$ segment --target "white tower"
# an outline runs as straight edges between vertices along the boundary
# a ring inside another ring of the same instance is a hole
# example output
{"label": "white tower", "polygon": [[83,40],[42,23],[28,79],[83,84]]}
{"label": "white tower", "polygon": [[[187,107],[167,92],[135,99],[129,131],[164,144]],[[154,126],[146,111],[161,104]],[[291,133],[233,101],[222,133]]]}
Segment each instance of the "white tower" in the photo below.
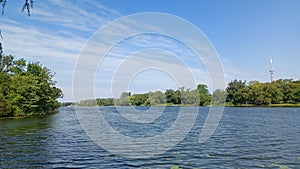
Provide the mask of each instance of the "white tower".
{"label": "white tower", "polygon": [[272,64],[272,57],[270,57],[270,72],[269,70],[271,77],[271,82],[275,81],[274,80],[274,72]]}

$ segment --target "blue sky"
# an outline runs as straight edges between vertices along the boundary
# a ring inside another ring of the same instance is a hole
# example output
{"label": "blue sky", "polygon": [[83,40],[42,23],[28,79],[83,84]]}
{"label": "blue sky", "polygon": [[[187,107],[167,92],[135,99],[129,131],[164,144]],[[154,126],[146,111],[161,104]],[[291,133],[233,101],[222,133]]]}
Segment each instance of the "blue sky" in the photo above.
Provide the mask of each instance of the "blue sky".
{"label": "blue sky", "polygon": [[[150,1],[132,0],[117,1],[107,0],[103,1],[93,0],[82,1],[76,0],[36,0],[32,12],[32,17],[27,17],[26,13],[21,13],[22,1],[15,1],[9,0],[5,10],[5,15],[1,16],[0,28],[4,37],[2,41],[5,53],[14,55],[18,58],[22,57],[32,61],[38,61],[56,72],[55,79],[59,87],[63,89],[65,97],[62,101],[72,101],[72,81],[76,62],[81,50],[92,35],[104,25],[120,17],[140,12],[160,12],[172,14],[187,20],[200,29],[209,39],[217,51],[221,60],[224,69],[226,81],[234,79],[270,81],[268,57],[272,56],[275,73],[275,79],[286,78],[300,79],[299,65],[300,55],[299,47],[300,41],[300,1],[294,0],[287,1],[283,0],[247,0],[243,1],[233,0],[218,1],[210,0],[193,0],[185,1],[167,0],[163,1],[155,0]],[[162,72],[149,71],[138,75],[129,87],[133,92],[141,92],[154,89],[163,90],[167,88],[177,88],[176,83]],[[107,58],[104,66],[108,72],[96,74],[96,87],[95,92],[98,97],[109,97],[109,83],[104,82],[114,74],[109,73],[109,67],[116,63],[115,60]],[[195,80],[199,83],[209,83],[203,65],[197,64],[192,60],[186,60],[187,66],[191,68],[199,67],[194,71],[201,75]],[[141,40],[155,41],[159,39],[154,37],[145,37]],[[118,45],[122,49],[130,49],[127,43]],[[154,59],[164,62],[168,62],[161,57]],[[119,53],[121,56],[126,53]],[[179,49],[174,47],[173,50]]]}

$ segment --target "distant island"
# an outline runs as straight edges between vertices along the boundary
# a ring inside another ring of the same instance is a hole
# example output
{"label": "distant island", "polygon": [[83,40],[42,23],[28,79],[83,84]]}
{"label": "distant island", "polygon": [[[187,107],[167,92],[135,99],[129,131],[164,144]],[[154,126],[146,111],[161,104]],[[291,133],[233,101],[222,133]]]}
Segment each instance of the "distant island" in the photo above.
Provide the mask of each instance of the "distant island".
{"label": "distant island", "polygon": [[300,80],[286,79],[281,79],[271,82],[267,82],[263,83],[258,81],[252,81],[248,82],[235,79],[228,83],[226,90],[217,89],[211,94],[209,93],[207,85],[203,84],[199,84],[196,89],[193,90],[182,87],[176,90],[168,89],[164,92],[160,91],[152,91],[141,94],[133,94],[130,92],[123,92],[119,98],[99,98],[95,100],[84,100],[77,103],[70,103],[67,105],[90,106],[161,106],[217,106],[221,105],[230,106],[266,106],[279,107],[300,106]]}
{"label": "distant island", "polygon": [[2,55],[2,51],[0,54],[0,117],[5,117],[26,116],[36,114],[44,114],[55,111],[60,105],[56,98],[62,97],[62,93],[61,89],[57,88],[53,79],[54,75],[51,70],[43,66],[37,62],[35,63],[28,63],[23,59],[15,60],[12,55]]}

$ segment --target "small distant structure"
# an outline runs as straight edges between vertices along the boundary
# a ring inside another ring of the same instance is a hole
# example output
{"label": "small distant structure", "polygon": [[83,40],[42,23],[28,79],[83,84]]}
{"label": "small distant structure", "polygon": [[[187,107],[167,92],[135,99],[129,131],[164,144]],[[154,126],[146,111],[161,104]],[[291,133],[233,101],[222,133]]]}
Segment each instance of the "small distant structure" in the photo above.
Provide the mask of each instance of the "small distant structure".
{"label": "small distant structure", "polygon": [[270,70],[269,70],[271,78],[271,82],[275,81],[274,80],[274,71],[272,63],[273,61],[272,62],[272,57],[270,57]]}

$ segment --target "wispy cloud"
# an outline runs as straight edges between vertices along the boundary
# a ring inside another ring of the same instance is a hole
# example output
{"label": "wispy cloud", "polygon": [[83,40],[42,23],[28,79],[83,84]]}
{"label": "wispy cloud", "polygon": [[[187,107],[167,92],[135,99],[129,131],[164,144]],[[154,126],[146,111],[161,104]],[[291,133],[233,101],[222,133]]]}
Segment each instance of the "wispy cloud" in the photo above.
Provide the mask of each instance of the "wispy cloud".
{"label": "wispy cloud", "polygon": [[86,39],[76,36],[69,37],[61,36],[57,35],[56,33],[46,32],[42,30],[38,29],[34,27],[28,28],[6,25],[2,26],[3,33],[5,37],[4,38],[5,48],[7,52],[11,52],[21,57],[43,57],[55,59],[73,60],[78,52],[82,46],[82,44]]}
{"label": "wispy cloud", "polygon": [[90,33],[95,31],[108,22],[120,16],[121,14],[112,9],[110,9],[99,3],[94,1],[74,1],[56,0],[54,1],[43,1],[39,2],[38,7],[35,8],[33,19],[44,22],[55,23],[56,26],[62,26],[65,30],[67,28]]}
{"label": "wispy cloud", "polygon": [[[145,26],[143,20],[136,21],[129,19],[116,21],[96,34],[92,37],[81,55],[80,66],[81,71],[85,67],[89,67],[84,69],[84,73],[77,77],[81,86],[77,86],[82,90],[86,86],[94,87],[89,79],[95,78],[96,68],[98,64],[98,76],[96,82],[97,97],[109,97],[111,96],[118,97],[121,92],[129,90],[128,87],[138,72],[145,72],[149,69],[159,70],[161,72],[170,73],[175,77],[171,77],[177,82],[177,88],[184,86],[190,88],[195,88],[197,83],[214,84],[210,89],[224,88],[225,82],[223,70],[217,55],[211,45],[207,43],[204,36],[197,36],[194,38],[192,34],[187,31],[187,35],[184,34],[182,40],[180,34],[169,34],[170,28],[169,26],[162,28],[165,30],[159,30],[161,25],[153,23],[149,28],[147,22]],[[154,86],[161,86],[160,90],[164,90],[170,88],[170,84],[165,84],[164,76],[155,73],[150,78],[143,75],[139,75],[140,79],[138,83],[140,87],[132,90],[150,89]],[[81,91],[82,96],[87,97],[93,97],[91,92],[85,91]],[[199,46],[198,51],[200,56],[196,55],[192,49]],[[111,87],[118,86],[111,91]],[[173,58],[167,57],[173,54]],[[161,31],[155,33],[156,29]],[[146,84],[145,79],[149,80]],[[146,54],[143,52],[147,50]],[[108,52],[106,56],[103,55]]]}
{"label": "wispy cloud", "polygon": [[[128,20],[118,23],[111,29],[107,29],[103,32],[106,36],[94,36],[90,39],[94,32],[116,18],[122,16],[119,12],[109,8],[98,2],[92,0],[86,1],[46,0],[44,1],[37,1],[31,17],[26,21],[12,17],[3,18],[1,28],[5,37],[4,44],[5,52],[14,54],[19,57],[24,57],[32,61],[39,61],[56,72],[56,78],[59,86],[63,89],[65,96],[65,100],[72,100],[72,80],[76,62],[81,51],[85,46],[85,52],[80,56],[89,59],[89,56],[96,61],[108,48],[112,47],[109,53],[99,65],[99,69],[95,73],[91,65],[87,64],[91,61],[82,60],[87,63],[83,69],[83,76],[87,73],[95,75],[96,90],[99,97],[103,96],[107,97],[111,96],[110,90],[112,81],[115,77],[115,73],[121,69],[120,65],[124,64],[129,59],[131,63],[123,70],[125,74],[137,65],[147,67],[150,63],[154,65],[161,65],[160,70],[152,71],[152,77],[149,77],[149,71],[138,75],[139,78],[135,80],[135,85],[130,87],[137,87],[134,91],[140,91],[153,88],[163,90],[167,88],[174,88],[177,86],[170,84],[172,80],[166,80],[166,73],[170,70],[174,70],[178,79],[185,79],[188,71],[196,82],[210,84],[209,76],[203,62],[208,61],[199,59],[191,49],[178,39],[160,34],[150,33],[153,32],[163,32],[159,26],[152,24],[144,24],[135,20]],[[195,87],[193,80],[182,80],[185,82],[176,87],[185,86],[191,88]],[[193,38],[193,35],[188,35],[187,41],[195,46],[202,43]],[[144,28],[150,31],[145,34],[133,34]],[[158,49],[170,52],[155,51],[144,53],[142,52],[147,49]],[[119,41],[118,38],[124,34],[133,35]],[[108,40],[114,40],[119,43],[111,44]],[[121,78],[116,81],[121,84],[124,79]],[[175,55],[175,59],[168,57],[171,54]],[[202,46],[202,51],[210,50]],[[84,86],[81,90],[84,96],[85,91]],[[181,31],[185,28],[181,28],[177,31]],[[231,71],[231,75],[237,72]],[[168,71],[162,73],[164,69]],[[82,81],[89,80],[83,78]],[[211,62],[210,66],[215,65]],[[131,57],[135,55],[140,57]],[[99,63],[92,63],[96,65]],[[85,43],[89,40],[88,44]]]}
{"label": "wispy cloud", "polygon": [[[119,16],[119,13],[95,1],[76,1],[54,0],[36,1],[31,18],[26,18],[20,13],[21,17],[16,17],[16,15],[7,15],[1,16],[1,30],[4,37],[2,41],[4,45],[5,53],[12,54],[18,57],[18,58],[23,57],[31,61],[38,61],[56,72],[56,79],[58,82],[58,86],[63,89],[65,96],[65,100],[72,100],[72,78],[76,59],[89,37],[99,28],[111,20]],[[5,9],[18,13],[20,9],[16,2],[10,2],[9,7]]]}

